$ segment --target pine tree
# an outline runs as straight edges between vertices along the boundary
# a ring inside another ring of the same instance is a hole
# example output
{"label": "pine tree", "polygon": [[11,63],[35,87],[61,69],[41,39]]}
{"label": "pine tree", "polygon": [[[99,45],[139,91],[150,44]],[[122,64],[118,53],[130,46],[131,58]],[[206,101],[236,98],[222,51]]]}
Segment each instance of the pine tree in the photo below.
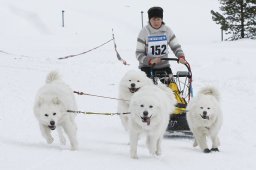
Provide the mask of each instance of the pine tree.
{"label": "pine tree", "polygon": [[243,38],[247,38],[256,39],[256,0],[219,0],[221,5],[220,9],[223,13],[223,15],[222,15],[218,12],[211,10],[212,18],[216,23],[221,25],[221,29],[226,31],[226,34],[230,34],[231,36],[227,39],[230,40],[235,40]]}

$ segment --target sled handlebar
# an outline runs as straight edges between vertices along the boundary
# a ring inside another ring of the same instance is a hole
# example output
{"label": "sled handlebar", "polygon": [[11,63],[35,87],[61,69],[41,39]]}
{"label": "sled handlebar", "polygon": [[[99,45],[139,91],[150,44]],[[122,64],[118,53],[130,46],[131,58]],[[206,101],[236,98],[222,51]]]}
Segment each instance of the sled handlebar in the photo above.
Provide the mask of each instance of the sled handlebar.
{"label": "sled handlebar", "polygon": [[[179,59],[177,58],[161,58],[162,61],[177,61],[178,63]],[[187,68],[190,73],[191,73],[191,69],[189,63],[187,62],[188,63],[184,64]]]}
{"label": "sled handlebar", "polygon": [[162,61],[177,61],[178,63],[179,59],[177,58],[161,58]]}

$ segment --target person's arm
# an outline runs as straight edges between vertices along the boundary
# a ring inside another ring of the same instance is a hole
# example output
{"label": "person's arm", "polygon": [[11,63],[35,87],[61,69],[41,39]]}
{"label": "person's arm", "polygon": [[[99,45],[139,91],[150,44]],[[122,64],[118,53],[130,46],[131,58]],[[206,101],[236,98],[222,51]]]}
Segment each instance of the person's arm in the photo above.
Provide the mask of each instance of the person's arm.
{"label": "person's arm", "polygon": [[170,38],[168,44],[176,57],[179,59],[179,62],[184,64],[185,62],[186,64],[185,56],[180,44],[179,44],[177,39],[175,35],[172,31],[171,29],[168,29],[169,34]]}
{"label": "person's arm", "polygon": [[136,57],[138,61],[144,65],[150,65],[150,62],[151,58],[147,56],[146,48],[147,50],[146,41],[147,33],[144,27],[140,32],[137,39],[136,53]]}

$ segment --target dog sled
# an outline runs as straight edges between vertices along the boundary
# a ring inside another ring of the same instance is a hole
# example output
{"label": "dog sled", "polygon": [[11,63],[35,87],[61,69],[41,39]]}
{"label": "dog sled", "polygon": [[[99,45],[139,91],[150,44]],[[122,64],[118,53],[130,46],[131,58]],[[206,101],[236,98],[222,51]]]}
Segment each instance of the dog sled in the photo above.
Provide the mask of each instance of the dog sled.
{"label": "dog sled", "polygon": [[[176,73],[168,74],[166,72],[160,71],[152,71],[152,77],[151,77],[154,83],[155,84],[156,84],[160,81],[168,86],[173,92],[177,101],[176,107],[174,112],[170,114],[170,118],[168,126],[166,132],[165,136],[183,136],[192,137],[192,134],[189,128],[186,118],[186,108],[188,103],[190,99],[193,95],[192,86],[192,73],[190,67],[188,63],[185,64],[186,69],[183,71],[177,71]],[[161,60],[166,60],[171,61],[178,62],[178,58],[164,58]]]}

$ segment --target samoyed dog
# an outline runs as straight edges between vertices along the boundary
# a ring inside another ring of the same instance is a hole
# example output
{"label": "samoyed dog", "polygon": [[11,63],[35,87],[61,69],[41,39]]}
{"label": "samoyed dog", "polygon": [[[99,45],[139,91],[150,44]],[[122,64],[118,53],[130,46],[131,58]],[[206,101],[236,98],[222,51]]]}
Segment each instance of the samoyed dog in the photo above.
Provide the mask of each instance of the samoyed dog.
{"label": "samoyed dog", "polygon": [[53,71],[48,74],[46,80],[46,84],[38,90],[38,92],[36,96],[33,110],[36,117],[39,123],[40,129],[43,137],[46,139],[47,143],[51,144],[54,140],[51,134],[51,131],[57,129],[59,136],[61,144],[65,145],[66,141],[63,134],[63,130],[67,135],[70,141],[72,151],[78,149],[78,144],[76,135],[77,127],[74,120],[76,114],[67,112],[67,110],[77,110],[77,107],[74,95],[72,89],[66,84],[62,81],[57,71]]}
{"label": "samoyed dog", "polygon": [[167,86],[165,90],[155,85],[147,85],[149,86],[144,86],[137,92],[131,97],[129,108],[129,112],[131,113],[129,123],[130,150],[130,157],[137,160],[137,149],[138,141],[141,135],[144,134],[146,135],[147,146],[151,155],[161,155],[161,142],[164,134],[168,125],[170,113],[174,112],[176,101],[173,93],[170,89],[168,94],[167,91]]}
{"label": "samoyed dog", "polygon": [[[198,96],[197,96],[190,101],[187,108],[188,112],[186,115],[187,117],[188,124],[195,138],[194,147],[198,145],[200,145],[199,146],[203,152],[208,153],[212,151],[219,151],[218,147],[220,144],[218,136],[218,133],[222,125],[222,113],[219,101],[219,93],[216,88],[210,86],[206,86],[208,87],[203,88],[199,91]],[[211,138],[212,146],[211,151],[208,147],[207,142],[207,137]]]}
{"label": "samoyed dog", "polygon": [[119,90],[118,99],[119,97],[117,112],[120,113],[120,117],[122,124],[126,131],[127,129],[128,131],[128,124],[129,114],[123,114],[121,113],[126,113],[128,112],[129,104],[131,97],[142,87],[146,85],[153,85],[153,84],[152,80],[147,77],[145,73],[139,70],[130,70],[124,75],[119,84]]}

